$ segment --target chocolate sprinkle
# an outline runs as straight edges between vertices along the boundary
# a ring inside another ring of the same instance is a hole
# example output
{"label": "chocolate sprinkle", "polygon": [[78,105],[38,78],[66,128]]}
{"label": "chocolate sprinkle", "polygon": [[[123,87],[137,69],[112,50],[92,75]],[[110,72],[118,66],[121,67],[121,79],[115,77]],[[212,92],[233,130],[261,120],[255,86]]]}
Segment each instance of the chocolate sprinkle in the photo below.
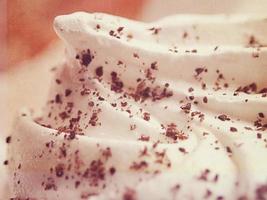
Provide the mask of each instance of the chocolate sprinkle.
{"label": "chocolate sprinkle", "polygon": [[103,68],[104,67],[100,66],[96,68],[95,72],[98,77],[104,76],[103,75]]}

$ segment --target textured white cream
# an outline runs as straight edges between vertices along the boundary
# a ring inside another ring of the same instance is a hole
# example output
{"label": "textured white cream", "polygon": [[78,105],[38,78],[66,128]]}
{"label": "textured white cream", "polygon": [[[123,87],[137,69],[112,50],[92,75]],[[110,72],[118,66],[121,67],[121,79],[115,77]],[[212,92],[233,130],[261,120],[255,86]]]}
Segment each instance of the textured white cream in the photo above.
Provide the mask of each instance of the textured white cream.
{"label": "textured white cream", "polygon": [[35,119],[27,112],[18,117],[9,151],[13,193],[15,197],[45,199],[121,199],[126,200],[157,199],[267,199],[267,99],[266,95],[267,91],[267,18],[260,16],[231,16],[215,15],[175,16],[166,18],[157,22],[146,24],[104,14],[90,14],[81,12],[55,18],[55,30],[66,46],[66,58],[63,64],[56,69],[56,78],[52,84],[50,96],[41,118]]}

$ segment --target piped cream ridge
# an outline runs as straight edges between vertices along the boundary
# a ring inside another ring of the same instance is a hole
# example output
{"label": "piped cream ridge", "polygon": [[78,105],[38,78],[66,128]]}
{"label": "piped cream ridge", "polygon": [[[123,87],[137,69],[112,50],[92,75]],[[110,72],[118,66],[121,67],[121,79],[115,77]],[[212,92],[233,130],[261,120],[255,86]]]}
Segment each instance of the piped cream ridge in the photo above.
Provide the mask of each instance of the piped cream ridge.
{"label": "piped cream ridge", "polygon": [[267,179],[267,122],[266,118],[267,94],[267,49],[267,20],[266,16],[219,15],[209,16],[173,16],[148,24],[100,13],[92,14],[80,12],[57,17],[54,24],[55,30],[66,46],[66,56],[62,65],[55,69],[55,77],[48,100],[41,117],[35,118],[28,112],[22,112],[16,122],[9,149],[11,182],[13,195],[20,198],[55,199],[121,199],[125,200],[156,199],[259,199],[266,197]]}

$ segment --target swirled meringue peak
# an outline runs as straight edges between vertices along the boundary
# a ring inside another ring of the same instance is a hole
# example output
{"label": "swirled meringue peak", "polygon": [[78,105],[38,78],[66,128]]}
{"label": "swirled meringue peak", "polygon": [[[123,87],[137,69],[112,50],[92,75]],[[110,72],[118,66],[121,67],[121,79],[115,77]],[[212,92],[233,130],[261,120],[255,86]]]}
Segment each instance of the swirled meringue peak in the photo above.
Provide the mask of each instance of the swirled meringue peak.
{"label": "swirled meringue peak", "polygon": [[43,110],[43,115],[37,119],[24,111],[17,119],[9,150],[12,192],[15,197],[24,198],[67,200],[81,199],[98,200],[141,200],[226,199],[267,199],[267,41],[267,16],[184,15],[171,16],[153,23],[144,23],[100,13],[92,14],[80,12],[56,17],[54,24],[55,30],[66,46],[66,56],[62,65],[57,67],[49,98]]}

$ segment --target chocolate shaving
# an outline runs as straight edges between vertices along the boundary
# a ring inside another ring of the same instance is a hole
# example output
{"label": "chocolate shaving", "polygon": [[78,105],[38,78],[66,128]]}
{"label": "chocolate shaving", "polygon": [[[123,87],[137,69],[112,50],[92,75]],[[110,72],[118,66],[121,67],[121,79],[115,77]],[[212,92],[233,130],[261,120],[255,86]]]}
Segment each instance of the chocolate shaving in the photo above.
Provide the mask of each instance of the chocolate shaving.
{"label": "chocolate shaving", "polygon": [[223,114],[222,114],[218,116],[218,120],[219,119],[222,121],[227,121],[225,120],[229,121],[230,119],[227,115]]}
{"label": "chocolate shaving", "polygon": [[104,67],[100,66],[96,68],[95,73],[98,77],[104,76],[103,75],[103,68]]}
{"label": "chocolate shaving", "polygon": [[84,66],[88,67],[91,62],[92,61],[94,57],[91,53],[90,49],[86,49],[88,50],[85,50],[81,52],[81,56],[77,55],[76,58],[76,59],[80,59],[80,64]]}

